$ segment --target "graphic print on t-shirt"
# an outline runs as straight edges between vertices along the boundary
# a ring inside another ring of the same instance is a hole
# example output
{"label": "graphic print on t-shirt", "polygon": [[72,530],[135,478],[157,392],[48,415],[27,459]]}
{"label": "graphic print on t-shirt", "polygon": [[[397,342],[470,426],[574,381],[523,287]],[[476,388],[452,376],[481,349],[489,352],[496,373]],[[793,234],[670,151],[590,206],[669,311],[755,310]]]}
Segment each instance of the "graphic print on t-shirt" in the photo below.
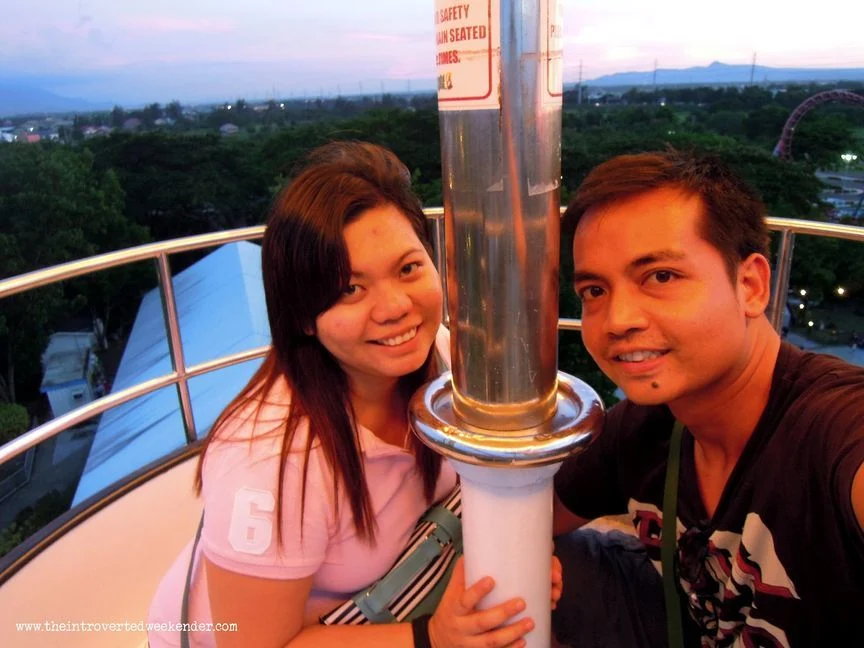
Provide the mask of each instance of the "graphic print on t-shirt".
{"label": "graphic print on t-shirt", "polygon": [[[773,536],[758,514],[751,512],[746,517],[742,533],[719,530],[713,532],[708,539],[704,567],[693,582],[680,581],[691,615],[702,630],[703,646],[707,648],[722,647],[789,648],[789,641],[784,631],[773,624],[760,607],[772,599],[800,599],[795,586],[777,555]],[[655,505],[630,500],[629,508],[637,535],[645,545],[656,568],[661,571],[660,553],[662,521],[662,513]],[[681,522],[677,520],[679,538],[685,530]]]}

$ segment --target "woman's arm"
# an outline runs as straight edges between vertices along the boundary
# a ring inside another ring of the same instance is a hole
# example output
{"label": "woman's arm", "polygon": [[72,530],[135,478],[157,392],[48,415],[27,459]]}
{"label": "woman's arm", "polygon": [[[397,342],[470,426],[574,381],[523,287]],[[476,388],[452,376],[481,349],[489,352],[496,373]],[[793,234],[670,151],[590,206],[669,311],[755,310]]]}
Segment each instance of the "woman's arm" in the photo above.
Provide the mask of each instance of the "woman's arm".
{"label": "woman's arm", "polygon": [[[410,648],[414,646],[411,624],[407,623],[354,626],[326,626],[316,624],[303,628],[304,613],[313,577],[293,580],[266,579],[238,574],[217,566],[204,557],[213,623],[237,623],[237,632],[214,632],[218,648],[231,648],[247,646],[283,648],[305,648],[349,645],[353,648],[377,648],[383,645],[396,648]],[[521,619],[515,623],[504,625],[507,620],[524,609],[524,600],[513,599],[487,610],[478,611],[475,606],[495,587],[492,578],[485,578],[465,589],[463,560],[459,559],[441,602],[429,625],[430,636],[433,648],[495,648],[521,645],[520,638],[534,627],[532,619]]]}
{"label": "woman's arm", "polygon": [[270,579],[241,574],[220,567],[202,555],[206,571],[208,591],[213,623],[237,623],[237,632],[213,632],[219,648],[237,648],[249,646],[283,648],[302,630],[306,603],[311,589],[313,576],[291,580]]}

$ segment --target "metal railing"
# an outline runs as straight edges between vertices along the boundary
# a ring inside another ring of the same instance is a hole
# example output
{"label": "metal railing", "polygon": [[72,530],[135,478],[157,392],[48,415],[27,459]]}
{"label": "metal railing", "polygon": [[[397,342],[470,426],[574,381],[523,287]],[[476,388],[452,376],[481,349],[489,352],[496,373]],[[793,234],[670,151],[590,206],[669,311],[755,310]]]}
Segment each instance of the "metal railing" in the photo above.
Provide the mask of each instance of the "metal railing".
{"label": "metal railing", "polygon": [[259,347],[192,366],[186,367],[170,268],[169,255],[209,248],[240,241],[260,239],[263,235],[264,225],[189,237],[139,246],[66,263],[0,281],[0,299],[62,281],[136,262],[151,260],[156,261],[160,292],[173,371],[106,396],[51,420],[0,447],[0,466],[32,447],[90,418],[137,398],[171,385],[177,386],[187,443],[195,441],[197,437],[188,384],[189,379],[222,368],[264,356],[269,347]]}
{"label": "metal railing", "polygon": [[[258,347],[186,367],[170,270],[169,255],[214,247],[239,241],[260,239],[263,235],[264,225],[172,240],[140,246],[83,259],[20,275],[0,281],[0,299],[61,281],[136,262],[154,260],[157,265],[160,291],[173,371],[110,394],[38,426],[0,448],[0,466],[29,449],[86,420],[132,400],[172,385],[177,387],[187,442],[192,443],[197,437],[188,384],[189,379],[220,369],[265,356],[270,346]],[[768,317],[778,331],[786,301],[789,275],[792,261],[795,234],[823,236],[864,242],[864,227],[780,218],[767,218],[769,228],[781,234],[774,274],[773,298]],[[443,207],[424,210],[431,224],[436,266],[444,269],[444,229]],[[559,329],[573,331],[581,330],[581,321],[573,318],[559,318]],[[442,282],[446,278],[442,270]]]}

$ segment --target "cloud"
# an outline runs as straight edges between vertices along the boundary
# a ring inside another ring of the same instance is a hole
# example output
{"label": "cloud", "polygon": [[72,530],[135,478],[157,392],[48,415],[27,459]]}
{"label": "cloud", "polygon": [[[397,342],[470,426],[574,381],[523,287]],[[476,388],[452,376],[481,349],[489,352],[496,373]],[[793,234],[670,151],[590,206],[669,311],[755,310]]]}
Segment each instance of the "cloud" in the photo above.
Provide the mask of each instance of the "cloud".
{"label": "cloud", "polygon": [[90,44],[102,49],[110,49],[112,45],[105,36],[104,32],[98,28],[91,28],[88,32],[87,39]]}
{"label": "cloud", "polygon": [[77,28],[80,28],[93,21],[93,16],[86,12],[85,2],[79,1],[78,6],[78,19]]}
{"label": "cloud", "polygon": [[402,36],[394,34],[384,33],[362,32],[351,32],[345,35],[350,38],[361,40],[368,40],[381,42],[400,43],[408,42],[409,40],[406,36]]}
{"label": "cloud", "polygon": [[191,32],[209,34],[224,34],[234,30],[235,26],[231,21],[225,20],[202,18],[190,18],[159,16],[139,16],[135,17],[122,19],[119,24],[123,28],[135,31],[178,32]]}

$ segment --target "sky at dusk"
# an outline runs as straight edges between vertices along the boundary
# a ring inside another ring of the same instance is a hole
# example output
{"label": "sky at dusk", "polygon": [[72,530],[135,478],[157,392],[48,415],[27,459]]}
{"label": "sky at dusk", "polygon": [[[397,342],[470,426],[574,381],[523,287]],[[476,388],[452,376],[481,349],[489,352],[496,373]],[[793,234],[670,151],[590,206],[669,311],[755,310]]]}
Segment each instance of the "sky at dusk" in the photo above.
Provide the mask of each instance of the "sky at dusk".
{"label": "sky at dusk", "polygon": [[[180,99],[185,102],[370,93],[426,89],[435,75],[434,0],[30,0],[18,3],[8,0],[0,13],[0,81],[28,83],[66,96],[131,105]],[[565,83],[577,81],[580,59],[585,80],[618,71],[652,70],[656,59],[659,69],[709,65],[713,61],[749,65],[755,51],[758,64],[773,67],[864,67],[863,7],[852,0],[822,0],[796,12],[788,0],[727,0],[711,3],[682,0],[563,0]]]}

